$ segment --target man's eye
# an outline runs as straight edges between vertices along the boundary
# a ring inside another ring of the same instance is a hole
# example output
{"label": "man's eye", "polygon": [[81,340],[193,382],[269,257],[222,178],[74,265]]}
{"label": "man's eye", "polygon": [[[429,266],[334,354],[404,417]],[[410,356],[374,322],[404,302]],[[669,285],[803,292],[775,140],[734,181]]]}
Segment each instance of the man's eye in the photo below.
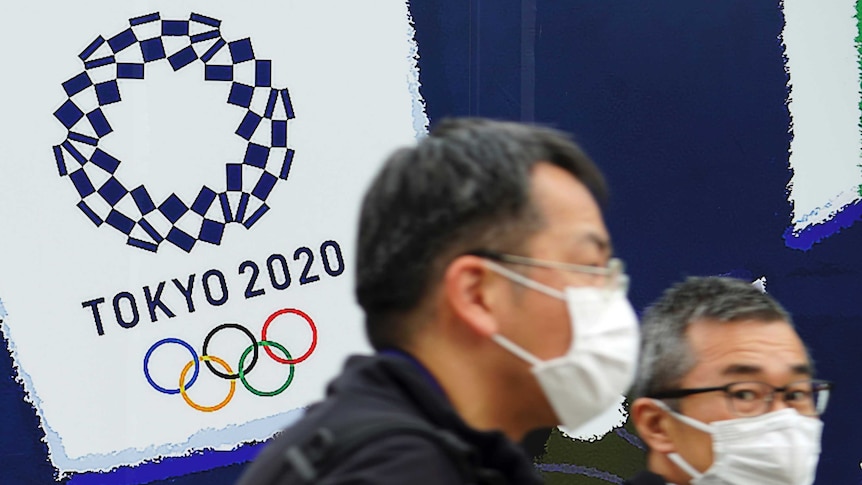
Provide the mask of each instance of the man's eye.
{"label": "man's eye", "polygon": [[792,402],[806,401],[810,399],[811,393],[806,391],[800,390],[790,390],[785,392],[785,401]]}
{"label": "man's eye", "polygon": [[731,393],[731,397],[736,400],[743,401],[752,401],[758,399],[758,393],[752,390],[736,390]]}

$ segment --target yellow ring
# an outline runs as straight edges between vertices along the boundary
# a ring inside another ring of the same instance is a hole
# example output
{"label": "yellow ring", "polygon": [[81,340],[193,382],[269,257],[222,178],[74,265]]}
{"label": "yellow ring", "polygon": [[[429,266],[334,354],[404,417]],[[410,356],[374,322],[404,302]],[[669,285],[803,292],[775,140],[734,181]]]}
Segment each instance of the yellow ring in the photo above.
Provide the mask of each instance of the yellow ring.
{"label": "yellow ring", "polygon": [[[179,389],[182,396],[188,405],[197,410],[204,412],[213,412],[222,408],[229,403],[234,394],[236,387],[236,380],[230,380],[230,390],[226,398],[221,402],[213,406],[202,406],[192,401],[186,392],[186,388],[184,383],[186,375],[195,362],[191,359],[183,369],[180,375],[180,380]],[[223,360],[215,356],[209,355],[200,356],[200,361],[204,361],[211,360],[222,366],[228,374],[232,374],[233,372],[230,366]]]}

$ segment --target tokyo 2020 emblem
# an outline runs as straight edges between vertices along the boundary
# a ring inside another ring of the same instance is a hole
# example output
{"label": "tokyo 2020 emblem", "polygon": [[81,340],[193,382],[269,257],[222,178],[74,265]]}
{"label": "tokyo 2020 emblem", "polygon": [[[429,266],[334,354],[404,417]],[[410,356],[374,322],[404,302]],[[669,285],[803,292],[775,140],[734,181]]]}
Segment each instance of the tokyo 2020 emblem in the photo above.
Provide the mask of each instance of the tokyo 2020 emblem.
{"label": "tokyo 2020 emblem", "polygon": [[[287,146],[287,126],[294,114],[288,89],[272,87],[272,62],[255,58],[250,38],[228,42],[221,37],[220,20],[193,13],[188,20],[161,19],[159,12],[129,19],[129,28],[107,39],[99,36],[79,54],[84,69],[61,85],[68,98],[53,114],[67,130],[67,138],[53,149],[59,175],[69,179],[80,198],[77,206],[96,227],[107,225],[124,234],[128,245],[155,253],[165,240],[189,253],[199,241],[220,245],[226,224],[235,223],[250,229],[269,209],[266,200],[279,180],[287,179],[295,152]],[[184,200],[174,193],[162,200],[153,200],[146,186],[120,178],[121,154],[105,151],[99,143],[114,131],[103,107],[122,101],[121,82],[144,81],[147,67],[155,62],[167,62],[174,71],[203,66],[203,80],[226,84],[227,104],[246,110],[234,134],[248,142],[241,163],[226,163],[224,187],[202,186],[194,200]],[[253,81],[235,79],[235,69],[242,63],[254,63]],[[95,109],[80,108],[78,98],[95,97]],[[131,51],[140,62],[123,62],[123,56]]]}

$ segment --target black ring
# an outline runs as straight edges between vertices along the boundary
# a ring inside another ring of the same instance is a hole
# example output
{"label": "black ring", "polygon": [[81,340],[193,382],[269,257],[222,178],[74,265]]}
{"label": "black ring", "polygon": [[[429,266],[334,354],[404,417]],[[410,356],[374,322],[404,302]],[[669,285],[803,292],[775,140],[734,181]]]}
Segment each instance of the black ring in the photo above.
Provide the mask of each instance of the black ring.
{"label": "black ring", "polygon": [[[255,336],[245,327],[236,323],[224,323],[211,330],[204,340],[202,352],[202,356],[208,355],[207,350],[210,339],[220,330],[226,328],[234,328],[240,330],[246,334],[251,341],[254,348],[253,352],[253,356],[247,369],[243,370],[243,374],[248,374],[253,368],[257,361],[259,352]],[[209,360],[204,360],[204,362],[211,372],[224,379],[233,380],[239,378],[239,373],[231,374],[224,373],[215,369]]]}

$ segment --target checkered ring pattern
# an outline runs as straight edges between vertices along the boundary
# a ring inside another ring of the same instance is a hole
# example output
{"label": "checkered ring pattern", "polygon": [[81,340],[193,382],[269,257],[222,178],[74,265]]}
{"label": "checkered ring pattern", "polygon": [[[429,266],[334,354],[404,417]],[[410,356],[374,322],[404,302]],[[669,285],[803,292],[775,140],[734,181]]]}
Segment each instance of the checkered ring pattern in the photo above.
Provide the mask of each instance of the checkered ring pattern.
{"label": "checkered ring pattern", "polygon": [[[106,225],[124,234],[130,246],[154,252],[166,241],[189,253],[198,242],[220,245],[226,224],[236,223],[250,229],[269,209],[266,201],[278,181],[287,179],[294,155],[287,142],[287,126],[294,114],[288,90],[273,87],[271,82],[272,64],[270,60],[256,59],[250,38],[229,42],[222,38],[219,20],[194,13],[186,20],[161,19],[159,12],[129,19],[129,28],[107,39],[99,36],[79,54],[84,69],[61,84],[67,98],[53,115],[68,130],[66,139],[53,149],[59,175],[69,179],[80,198],[77,206],[96,227]],[[226,103],[246,111],[234,134],[247,142],[242,162],[225,164],[225,183],[223,187],[202,187],[194,200],[184,200],[174,193],[162,200],[154,200],[145,186],[121,180],[117,172],[123,162],[117,155],[100,148],[100,141],[114,131],[103,107],[122,102],[121,85],[128,80],[144,81],[148,65],[166,61],[174,71],[203,66],[203,81],[229,84]]]}

